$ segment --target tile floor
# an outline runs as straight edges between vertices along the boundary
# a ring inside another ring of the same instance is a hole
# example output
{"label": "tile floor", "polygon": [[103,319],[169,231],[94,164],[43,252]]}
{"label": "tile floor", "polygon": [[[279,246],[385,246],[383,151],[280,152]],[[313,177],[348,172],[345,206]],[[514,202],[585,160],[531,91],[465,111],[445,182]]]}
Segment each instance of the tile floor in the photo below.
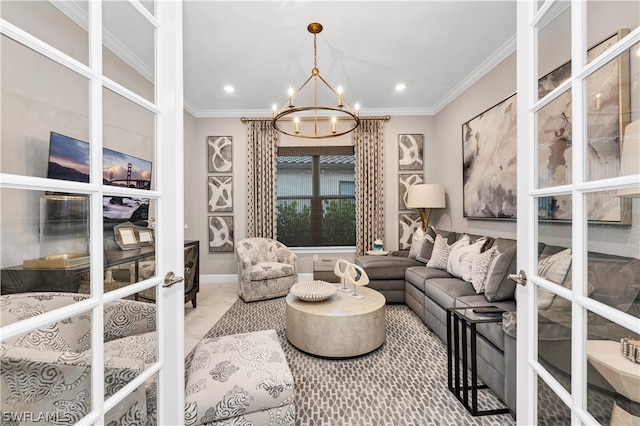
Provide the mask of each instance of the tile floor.
{"label": "tile floor", "polygon": [[185,356],[189,353],[213,326],[235,302],[238,298],[237,291],[237,282],[231,283],[201,283],[197,298],[197,308],[193,308],[190,302],[185,305],[185,327],[184,350]]}

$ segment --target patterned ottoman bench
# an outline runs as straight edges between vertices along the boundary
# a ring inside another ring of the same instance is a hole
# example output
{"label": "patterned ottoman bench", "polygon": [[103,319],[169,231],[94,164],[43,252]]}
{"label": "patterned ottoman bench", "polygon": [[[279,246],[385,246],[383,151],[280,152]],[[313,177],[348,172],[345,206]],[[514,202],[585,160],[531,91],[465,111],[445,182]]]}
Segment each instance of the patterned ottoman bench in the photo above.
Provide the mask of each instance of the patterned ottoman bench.
{"label": "patterned ottoman bench", "polygon": [[187,375],[185,395],[185,422],[187,426],[204,424],[209,425],[245,424],[268,425],[272,424],[285,425],[294,425],[296,411],[294,401],[294,381],[275,330],[262,331],[205,339],[196,346],[191,366]]}

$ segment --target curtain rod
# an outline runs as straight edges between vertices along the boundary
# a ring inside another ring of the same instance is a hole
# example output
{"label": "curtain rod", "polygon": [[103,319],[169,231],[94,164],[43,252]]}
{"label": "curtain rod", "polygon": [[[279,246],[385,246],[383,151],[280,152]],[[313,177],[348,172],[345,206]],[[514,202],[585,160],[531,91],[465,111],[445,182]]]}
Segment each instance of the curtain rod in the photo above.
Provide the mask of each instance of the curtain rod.
{"label": "curtain rod", "polygon": [[[388,115],[384,115],[386,116],[360,116],[359,118],[362,120],[382,120],[386,121],[390,120],[390,116]],[[272,121],[272,118],[247,117],[241,117],[241,121],[243,122],[258,121]]]}

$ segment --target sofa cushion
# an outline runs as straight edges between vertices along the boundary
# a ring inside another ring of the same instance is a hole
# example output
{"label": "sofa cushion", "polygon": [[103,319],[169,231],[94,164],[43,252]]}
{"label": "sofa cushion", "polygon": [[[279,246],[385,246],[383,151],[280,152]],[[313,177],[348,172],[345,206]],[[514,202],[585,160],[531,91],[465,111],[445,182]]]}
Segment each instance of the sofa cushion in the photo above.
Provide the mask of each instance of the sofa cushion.
{"label": "sofa cushion", "polygon": [[513,299],[516,283],[508,279],[508,274],[515,273],[516,267],[516,255],[517,247],[516,240],[499,238],[493,242],[492,247],[497,247],[499,254],[495,257],[489,270],[485,291],[485,296],[489,302]]}
{"label": "sofa cushion", "polygon": [[439,305],[444,308],[448,308],[455,307],[456,299],[463,296],[475,295],[476,294],[471,284],[457,278],[433,278],[425,282],[425,295],[434,300]]}
{"label": "sofa cushion", "polygon": [[415,266],[405,269],[405,281],[408,282],[418,289],[423,292],[425,291],[424,286],[425,280],[435,278],[451,278],[450,274],[444,270],[432,268],[430,268],[423,266]]}
{"label": "sofa cushion", "polygon": [[366,255],[364,256],[358,256],[355,261],[355,264],[363,268],[366,272],[370,280],[395,279],[404,279],[406,268],[414,266],[422,266],[424,267],[422,263],[412,258],[400,256],[384,256]]}
{"label": "sofa cushion", "polygon": [[250,280],[255,281],[261,281],[289,276],[294,274],[294,266],[289,264],[276,262],[261,262],[251,267],[250,276]]}

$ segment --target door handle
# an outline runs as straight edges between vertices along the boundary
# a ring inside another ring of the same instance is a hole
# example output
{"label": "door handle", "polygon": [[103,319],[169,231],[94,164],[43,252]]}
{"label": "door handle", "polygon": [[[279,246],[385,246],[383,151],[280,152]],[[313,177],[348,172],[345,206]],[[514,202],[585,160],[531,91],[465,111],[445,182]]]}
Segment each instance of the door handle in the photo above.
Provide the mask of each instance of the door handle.
{"label": "door handle", "polygon": [[169,271],[166,275],[164,281],[163,287],[169,287],[173,285],[181,282],[185,280],[184,279],[183,277],[176,276],[172,271]]}
{"label": "door handle", "polygon": [[520,285],[525,286],[527,283],[527,277],[524,271],[520,270],[521,271],[517,274],[510,274],[509,273],[508,278],[513,281]]}

